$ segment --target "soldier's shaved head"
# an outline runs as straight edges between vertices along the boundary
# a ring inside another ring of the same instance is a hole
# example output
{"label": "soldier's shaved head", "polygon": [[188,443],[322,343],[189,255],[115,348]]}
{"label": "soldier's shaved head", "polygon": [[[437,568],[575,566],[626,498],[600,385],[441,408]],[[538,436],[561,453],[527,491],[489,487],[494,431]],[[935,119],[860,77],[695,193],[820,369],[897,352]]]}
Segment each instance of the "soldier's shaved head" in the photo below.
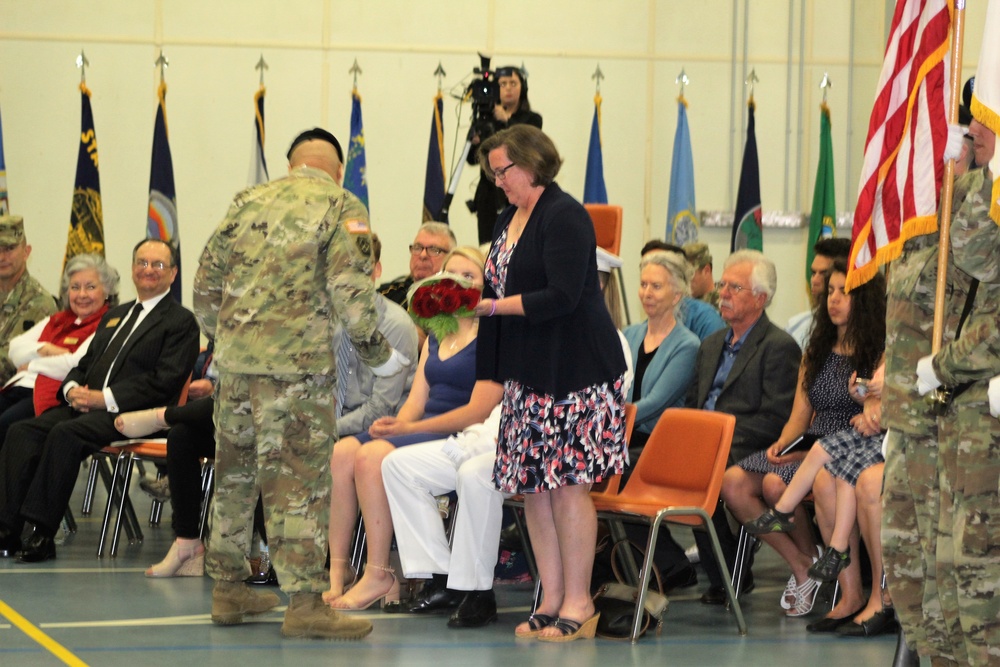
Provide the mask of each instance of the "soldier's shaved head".
{"label": "soldier's shaved head", "polygon": [[327,173],[338,183],[342,182],[343,172],[343,165],[340,160],[335,146],[327,141],[319,139],[309,139],[296,144],[289,153],[289,170],[302,166],[307,166],[319,169]]}

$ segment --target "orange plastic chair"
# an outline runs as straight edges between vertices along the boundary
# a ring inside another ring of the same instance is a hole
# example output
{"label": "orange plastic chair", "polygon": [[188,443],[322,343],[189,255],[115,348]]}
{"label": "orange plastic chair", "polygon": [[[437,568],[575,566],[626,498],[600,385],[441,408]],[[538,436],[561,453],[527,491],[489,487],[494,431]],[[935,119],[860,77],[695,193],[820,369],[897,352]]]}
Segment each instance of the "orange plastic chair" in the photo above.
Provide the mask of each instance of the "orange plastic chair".
{"label": "orange plastic chair", "polygon": [[623,212],[621,206],[605,204],[584,204],[594,224],[597,245],[611,253],[620,256]]}
{"label": "orange plastic chair", "polygon": [[[735,417],[724,413],[682,408],[670,408],[665,411],[654,428],[627,484],[616,496],[603,496],[595,499],[598,516],[614,525],[623,522],[649,524],[650,528],[645,557],[638,581],[638,598],[631,642],[636,642],[641,630],[642,616],[659,528],[664,521],[690,526],[703,526],[709,534],[715,555],[719,563],[726,563],[711,518],[717,506],[735,425]],[[747,635],[747,627],[731,582],[725,577],[724,583],[741,635]]]}

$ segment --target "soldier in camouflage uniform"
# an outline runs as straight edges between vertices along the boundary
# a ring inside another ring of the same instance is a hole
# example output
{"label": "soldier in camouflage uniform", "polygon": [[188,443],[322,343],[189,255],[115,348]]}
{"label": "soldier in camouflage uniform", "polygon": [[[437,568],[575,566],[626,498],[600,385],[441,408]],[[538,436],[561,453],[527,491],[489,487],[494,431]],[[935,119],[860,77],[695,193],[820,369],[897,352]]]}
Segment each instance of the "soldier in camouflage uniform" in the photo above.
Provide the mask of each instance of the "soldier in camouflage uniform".
{"label": "soldier in camouflage uniform", "polygon": [[688,262],[695,271],[690,284],[692,297],[707,302],[718,310],[720,297],[715,285],[713,273],[713,259],[707,244],[698,242],[685,243],[682,249]]}
{"label": "soldier in camouflage uniform", "polygon": [[31,251],[31,246],[26,244],[22,217],[0,215],[0,305],[0,381],[0,385],[5,384],[16,371],[8,356],[10,340],[30,329],[38,322],[57,311],[55,299],[27,272],[26,263]]}
{"label": "soldier in camouflage uniform", "polygon": [[[888,276],[886,321],[885,378],[882,396],[881,426],[887,428],[882,509],[882,550],[888,587],[909,647],[925,655],[954,657],[956,653],[945,625],[937,590],[935,560],[937,525],[939,517],[939,492],[937,482],[937,423],[933,412],[917,392],[914,368],[920,358],[930,353],[938,247],[936,233],[912,238],[905,244],[902,256],[891,264]],[[945,323],[945,342],[953,339],[958,317],[948,317]]]}
{"label": "soldier in camouflage uniform", "polygon": [[[937,382],[950,389],[952,397],[945,410],[938,418],[938,479],[941,500],[936,553],[937,587],[946,624],[953,644],[965,643],[954,656],[958,661],[976,666],[1000,663],[1000,509],[1000,425],[990,414],[987,392],[990,378],[1000,372],[1000,228],[989,216],[993,178],[987,167],[968,173],[961,181],[967,194],[952,223],[951,240],[955,269],[947,305],[949,317],[959,317],[965,308],[973,279],[980,281],[969,314],[958,337],[946,345],[929,361],[932,368],[930,388]],[[928,383],[925,361],[918,365],[919,383]]]}
{"label": "soldier in camouflage uniform", "polygon": [[379,375],[391,375],[401,367],[400,359],[377,330],[370,233],[364,204],[337,184],[343,171],[341,147],[332,134],[318,128],[299,135],[289,151],[289,177],[241,191],[204,250],[194,284],[194,309],[206,335],[215,341],[215,362],[219,371],[215,415],[217,442],[213,538],[206,559],[208,572],[218,581],[213,594],[212,621],[221,624],[243,623],[244,616],[261,613],[278,604],[277,595],[251,591],[242,581],[248,575],[244,555],[259,487],[263,498],[271,557],[283,591],[291,595],[282,630],[283,636],[355,639],[370,633],[370,622],[337,614],[322,602],[320,593],[328,588],[324,560],[327,537],[331,450],[336,439],[334,331],[339,321],[361,358]]}

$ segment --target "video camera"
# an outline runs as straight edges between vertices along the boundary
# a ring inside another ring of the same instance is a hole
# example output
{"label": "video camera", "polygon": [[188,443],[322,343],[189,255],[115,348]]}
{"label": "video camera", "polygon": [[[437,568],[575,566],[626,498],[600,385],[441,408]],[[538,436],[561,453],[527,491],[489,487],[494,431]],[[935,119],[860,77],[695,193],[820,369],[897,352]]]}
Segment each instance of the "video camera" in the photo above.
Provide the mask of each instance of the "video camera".
{"label": "video camera", "polygon": [[484,140],[495,132],[494,117],[494,109],[500,102],[500,92],[496,74],[489,69],[491,58],[480,53],[481,67],[473,69],[474,73],[481,76],[470,84],[467,91],[472,97],[472,133]]}

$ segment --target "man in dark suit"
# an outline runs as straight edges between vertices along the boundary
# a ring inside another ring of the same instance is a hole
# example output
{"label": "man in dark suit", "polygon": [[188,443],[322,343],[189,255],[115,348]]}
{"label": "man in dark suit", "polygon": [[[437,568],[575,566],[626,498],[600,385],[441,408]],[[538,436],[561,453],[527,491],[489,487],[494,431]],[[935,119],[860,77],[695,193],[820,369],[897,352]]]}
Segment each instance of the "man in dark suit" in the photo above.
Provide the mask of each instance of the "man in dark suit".
{"label": "man in dark suit", "polygon": [[[777,439],[789,416],[793,403],[801,351],[794,339],[770,321],[764,311],[774,295],[777,280],[774,264],[757,251],[745,250],[732,254],[726,261],[721,281],[717,285],[720,295],[720,312],[728,327],[709,336],[702,343],[696,360],[695,381],[690,388],[686,401],[687,407],[721,411],[736,416],[736,422],[730,456],[730,464],[772,444]],[[714,558],[707,533],[695,532],[701,561],[712,585],[701,598],[705,604],[722,604],[726,602],[723,574]],[[736,543],[721,501],[712,518],[730,570],[735,557]],[[753,587],[749,576],[742,587],[744,592]]]}
{"label": "man in dark suit", "polygon": [[[51,408],[39,417],[12,425],[0,456],[0,556],[10,557],[19,552],[21,562],[36,562],[56,557],[53,539],[72,494],[81,461],[120,436],[113,423],[118,413],[176,403],[198,353],[199,333],[194,315],[170,297],[169,290],[178,270],[176,250],[163,241],[153,239],[141,241],[133,251],[132,275],[138,299],[110,310],[105,314],[86,354],[66,378],[58,394],[65,404]],[[26,520],[34,529],[22,548],[21,537]]]}

